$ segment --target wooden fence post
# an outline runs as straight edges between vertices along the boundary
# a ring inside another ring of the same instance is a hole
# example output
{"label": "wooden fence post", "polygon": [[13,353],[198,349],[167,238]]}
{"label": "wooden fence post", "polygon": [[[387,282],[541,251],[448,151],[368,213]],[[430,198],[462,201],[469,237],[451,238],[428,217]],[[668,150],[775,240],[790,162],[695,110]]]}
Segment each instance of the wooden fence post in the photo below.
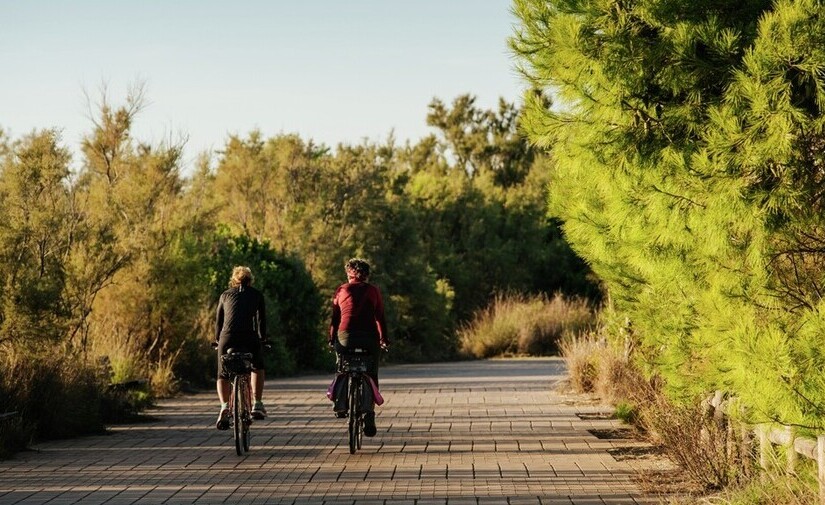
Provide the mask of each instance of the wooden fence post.
{"label": "wooden fence post", "polygon": [[786,426],[785,428],[788,438],[788,442],[786,447],[787,455],[787,472],[794,475],[796,465],[797,457],[797,453],[795,447],[795,441],[796,431],[794,427],[790,426]]}
{"label": "wooden fence post", "polygon": [[819,489],[819,499],[821,504],[825,505],[825,435],[818,435],[817,440],[817,454],[816,452],[817,461]]}
{"label": "wooden fence post", "polygon": [[745,423],[741,423],[741,439],[740,456],[745,474],[746,475],[750,476],[752,471],[752,462],[753,456],[751,431],[751,427]]}
{"label": "wooden fence post", "polygon": [[727,462],[729,466],[734,466],[737,459],[736,448],[736,434],[734,428],[734,424],[731,422],[726,422],[726,441],[725,450]]}
{"label": "wooden fence post", "polygon": [[761,477],[764,481],[767,477],[766,472],[769,466],[769,452],[771,449],[768,431],[770,426],[761,423],[757,428],[759,440],[759,461],[761,472]]}

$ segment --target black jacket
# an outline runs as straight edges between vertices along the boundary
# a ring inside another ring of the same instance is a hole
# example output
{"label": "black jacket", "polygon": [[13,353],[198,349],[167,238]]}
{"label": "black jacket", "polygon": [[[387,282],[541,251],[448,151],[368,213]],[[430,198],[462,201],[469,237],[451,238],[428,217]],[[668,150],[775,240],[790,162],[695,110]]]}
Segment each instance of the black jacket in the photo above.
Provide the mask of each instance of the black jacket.
{"label": "black jacket", "polygon": [[264,298],[261,292],[250,286],[231,288],[221,294],[217,308],[215,341],[219,341],[222,335],[256,335],[260,340],[265,340],[267,336],[266,319],[264,303]]}

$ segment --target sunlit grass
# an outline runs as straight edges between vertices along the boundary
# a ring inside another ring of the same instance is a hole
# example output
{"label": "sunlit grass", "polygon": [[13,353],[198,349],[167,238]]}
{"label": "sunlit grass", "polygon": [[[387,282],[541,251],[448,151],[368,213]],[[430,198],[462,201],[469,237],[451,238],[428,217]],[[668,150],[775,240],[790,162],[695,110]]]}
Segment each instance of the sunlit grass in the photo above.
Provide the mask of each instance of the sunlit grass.
{"label": "sunlit grass", "polygon": [[473,320],[459,331],[460,350],[463,354],[478,358],[484,358],[505,355],[551,355],[558,352],[559,343],[563,336],[575,334],[585,331],[592,327],[595,321],[593,311],[585,301],[580,299],[568,299],[558,294],[550,300],[544,296],[507,295],[509,296],[497,296],[487,308],[477,313]]}

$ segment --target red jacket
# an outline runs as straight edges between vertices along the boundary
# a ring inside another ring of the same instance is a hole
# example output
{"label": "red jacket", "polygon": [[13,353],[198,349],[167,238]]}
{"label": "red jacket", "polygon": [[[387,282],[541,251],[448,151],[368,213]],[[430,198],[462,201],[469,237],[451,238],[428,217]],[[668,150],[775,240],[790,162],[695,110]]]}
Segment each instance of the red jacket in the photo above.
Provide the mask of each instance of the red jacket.
{"label": "red jacket", "polygon": [[379,290],[376,286],[366,282],[347,282],[337,288],[333,297],[333,305],[332,322],[330,329],[329,342],[332,343],[340,330],[350,332],[357,331],[373,333],[377,333],[381,345],[388,345],[383,299]]}

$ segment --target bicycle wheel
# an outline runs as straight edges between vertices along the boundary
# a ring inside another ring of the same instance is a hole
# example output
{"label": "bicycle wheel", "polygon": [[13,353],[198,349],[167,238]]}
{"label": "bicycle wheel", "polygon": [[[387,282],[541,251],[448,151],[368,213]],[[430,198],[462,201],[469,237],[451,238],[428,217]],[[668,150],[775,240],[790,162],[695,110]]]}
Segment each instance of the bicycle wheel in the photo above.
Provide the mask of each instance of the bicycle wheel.
{"label": "bicycle wheel", "polygon": [[357,445],[358,413],[357,390],[357,380],[350,375],[348,387],[349,412],[348,427],[348,438],[350,455],[356,453]]}
{"label": "bicycle wheel", "polygon": [[237,455],[240,456],[244,454],[244,445],[243,441],[244,433],[243,418],[242,418],[244,398],[243,397],[244,393],[242,385],[242,376],[236,375],[233,381],[232,401],[233,405],[233,426],[235,446]]}
{"label": "bicycle wheel", "polygon": [[364,392],[365,382],[361,376],[358,381],[356,400],[357,402],[356,442],[357,449],[360,450],[362,447],[362,443],[364,428],[364,413],[362,409],[363,405]]}
{"label": "bicycle wheel", "polygon": [[241,415],[243,424],[242,437],[242,443],[244,451],[249,452],[250,448],[251,433],[250,428],[252,422],[251,419],[251,389],[250,379],[248,376],[244,376],[243,387],[243,410]]}

